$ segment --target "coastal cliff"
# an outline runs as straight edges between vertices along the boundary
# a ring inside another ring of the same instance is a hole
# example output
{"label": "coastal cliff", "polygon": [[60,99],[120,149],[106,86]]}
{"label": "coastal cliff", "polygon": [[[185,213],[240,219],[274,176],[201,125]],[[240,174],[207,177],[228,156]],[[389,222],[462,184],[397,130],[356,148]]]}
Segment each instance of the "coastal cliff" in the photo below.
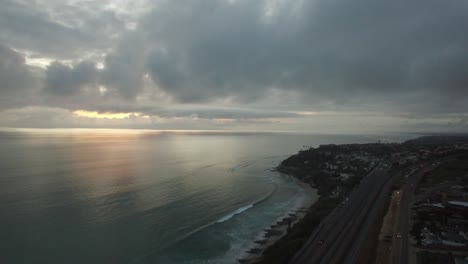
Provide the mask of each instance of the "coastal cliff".
{"label": "coastal cliff", "polygon": [[301,151],[285,160],[276,168],[279,172],[290,175],[318,190],[319,200],[310,207],[304,217],[281,238],[277,242],[266,249],[257,264],[279,264],[288,263],[305,242],[320,222],[339,204],[346,201],[348,195],[360,182],[362,178],[366,175],[382,160],[393,160],[393,164],[386,169],[390,171],[397,169],[401,170],[408,166],[425,160],[456,153],[467,147],[466,143],[462,146],[458,141],[433,144],[433,138],[424,138],[403,143],[348,144],[344,145],[325,145]]}
{"label": "coastal cliff", "polygon": [[310,207],[304,217],[295,224],[286,235],[281,238],[274,244],[265,250],[261,260],[255,263],[261,264],[272,263],[287,263],[308,238],[315,228],[338,204],[344,200],[347,195],[374,166],[378,163],[381,158],[385,157],[392,147],[392,144],[353,144],[349,145],[323,145],[317,148],[311,148],[300,152],[286,159],[276,168],[279,172],[293,176],[299,180],[308,184],[313,188],[317,189],[320,199]]}

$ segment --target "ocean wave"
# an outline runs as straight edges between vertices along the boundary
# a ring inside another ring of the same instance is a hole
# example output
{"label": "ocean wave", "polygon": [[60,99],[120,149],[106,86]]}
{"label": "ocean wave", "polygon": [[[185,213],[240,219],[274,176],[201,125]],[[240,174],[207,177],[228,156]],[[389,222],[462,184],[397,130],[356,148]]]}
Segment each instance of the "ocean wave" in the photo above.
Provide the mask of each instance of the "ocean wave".
{"label": "ocean wave", "polygon": [[242,207],[239,208],[235,211],[219,219],[216,223],[220,223],[224,222],[228,220],[234,216],[238,214],[240,214],[245,211],[253,207],[255,205],[253,204],[249,204],[249,205]]}
{"label": "ocean wave", "polygon": [[250,161],[246,163],[239,164],[231,168],[231,171],[235,171],[246,168],[256,163],[257,162],[255,159],[254,161]]}
{"label": "ocean wave", "polygon": [[275,188],[266,195],[260,199],[251,204],[244,206],[239,208],[233,212],[223,217],[216,221],[216,223],[222,223],[230,219],[236,215],[240,214],[244,212],[258,204],[266,200],[273,195],[273,194],[277,189],[278,186],[273,182],[271,178],[270,179],[270,180],[274,187]]}
{"label": "ocean wave", "polygon": [[236,215],[240,214],[257,205],[265,201],[273,195],[277,191],[278,185],[272,181],[271,182],[274,187],[268,194],[254,202],[245,206],[239,208],[233,212],[217,220],[202,226],[180,237],[171,243],[167,244],[163,247],[153,250],[143,255],[141,255],[131,261],[130,263],[139,263],[147,257],[151,255],[157,254],[159,251],[174,245],[203,230],[217,224],[221,224],[227,221],[232,218]]}
{"label": "ocean wave", "polygon": [[236,215],[240,214],[257,205],[265,201],[273,195],[276,191],[278,187],[277,183],[273,183],[274,188],[266,195],[260,199],[252,203],[245,206],[243,206],[239,208],[233,212],[215,221],[202,226],[183,236],[175,242],[177,243],[207,228],[216,224],[220,224],[225,222],[227,221]]}

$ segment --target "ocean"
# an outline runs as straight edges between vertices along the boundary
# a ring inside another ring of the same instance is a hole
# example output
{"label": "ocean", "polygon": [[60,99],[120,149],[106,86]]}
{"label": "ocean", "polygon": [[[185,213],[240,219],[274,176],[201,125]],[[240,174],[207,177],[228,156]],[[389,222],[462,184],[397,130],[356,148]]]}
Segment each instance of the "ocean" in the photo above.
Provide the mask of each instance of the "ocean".
{"label": "ocean", "polygon": [[326,135],[312,135],[292,133],[272,133],[200,131],[81,130],[8,130],[0,133],[0,263],[156,263],[171,264],[234,263],[262,231],[277,219],[299,204],[304,197],[304,192],[293,179],[270,170],[287,157],[306,147],[329,144],[376,142],[381,139],[399,141],[412,137],[411,135],[384,136]]}

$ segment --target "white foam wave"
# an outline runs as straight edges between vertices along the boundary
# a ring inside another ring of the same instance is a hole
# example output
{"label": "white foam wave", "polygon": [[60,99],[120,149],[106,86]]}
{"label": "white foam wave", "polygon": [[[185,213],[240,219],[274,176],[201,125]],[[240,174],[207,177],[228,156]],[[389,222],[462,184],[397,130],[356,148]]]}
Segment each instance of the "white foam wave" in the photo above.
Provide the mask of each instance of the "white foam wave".
{"label": "white foam wave", "polygon": [[234,216],[243,212],[253,207],[255,205],[253,204],[249,204],[249,205],[242,207],[239,208],[235,211],[230,214],[227,215],[221,218],[217,221],[215,222],[220,223],[227,221]]}

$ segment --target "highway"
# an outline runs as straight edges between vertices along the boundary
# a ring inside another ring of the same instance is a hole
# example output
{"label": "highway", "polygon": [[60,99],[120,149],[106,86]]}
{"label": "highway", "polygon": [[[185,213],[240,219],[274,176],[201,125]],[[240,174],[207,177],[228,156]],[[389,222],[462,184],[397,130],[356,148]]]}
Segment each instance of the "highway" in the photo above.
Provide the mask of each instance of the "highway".
{"label": "highway", "polygon": [[355,263],[362,244],[367,234],[368,229],[378,215],[377,210],[385,205],[385,199],[391,187],[392,181],[391,182],[392,175],[387,171],[389,167],[388,162],[383,162],[364,178],[359,185],[350,195],[347,201],[339,206],[326,218],[321,223],[298,253],[294,256],[290,262],[292,264],[336,263]]}
{"label": "highway", "polygon": [[409,225],[410,211],[411,205],[414,199],[414,195],[417,185],[421,178],[424,173],[435,168],[439,162],[435,162],[431,164],[427,163],[422,165],[421,169],[415,173],[409,176],[406,183],[401,189],[402,193],[400,203],[400,207],[399,214],[396,225],[396,231],[393,235],[392,244],[393,242],[392,259],[391,263],[398,264],[404,264],[408,263],[409,241]]}

